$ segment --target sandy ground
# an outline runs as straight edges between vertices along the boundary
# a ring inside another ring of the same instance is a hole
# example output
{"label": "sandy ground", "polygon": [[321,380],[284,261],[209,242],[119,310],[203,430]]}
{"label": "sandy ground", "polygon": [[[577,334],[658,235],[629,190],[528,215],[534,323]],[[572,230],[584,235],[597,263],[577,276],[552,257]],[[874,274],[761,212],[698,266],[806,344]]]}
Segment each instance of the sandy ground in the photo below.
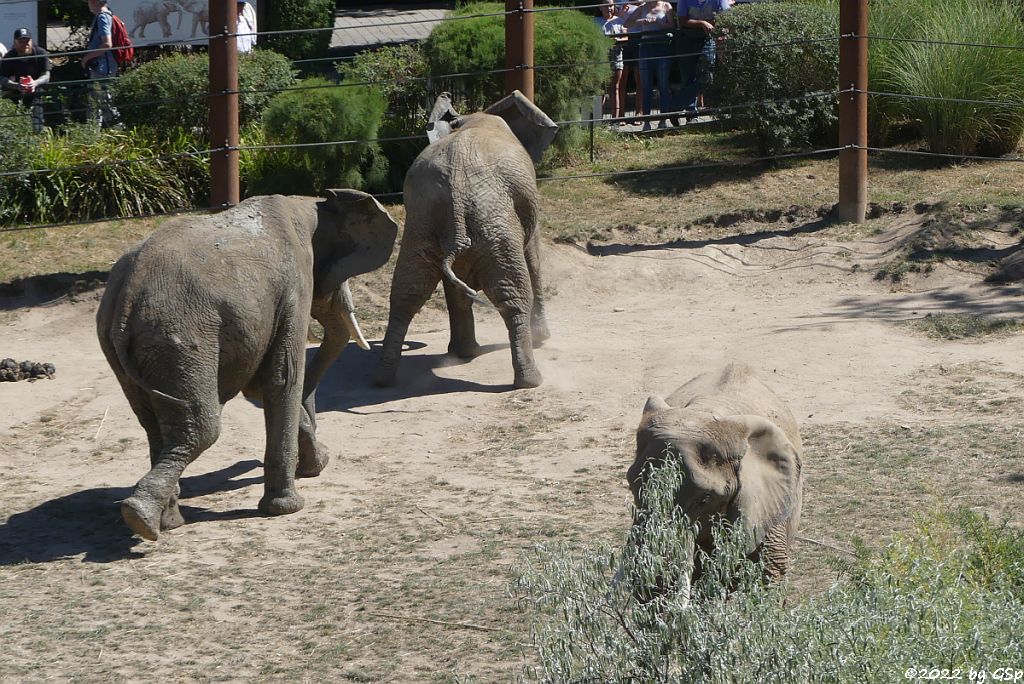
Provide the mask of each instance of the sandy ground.
{"label": "sandy ground", "polygon": [[[487,353],[467,363],[446,357],[447,321],[442,312],[426,311],[414,321],[396,389],[375,389],[368,382],[375,355],[350,346],[318,391],[320,439],[332,449],[333,461],[320,478],[299,482],[308,507],[292,517],[262,518],[253,511],[261,493],[262,415],[240,397],[225,406],[221,440],[185,472],[182,507],[189,524],[151,544],[132,538],[119,520],[115,504],[147,469],[144,435],[99,351],[94,326],[97,292],[54,304],[0,312],[0,356],[56,363],[55,380],[0,384],[0,681],[76,680],[361,681],[508,680],[529,654],[528,635],[506,592],[510,569],[536,541],[564,540],[576,544],[621,536],[629,522],[623,480],[640,411],[648,394],[666,394],[705,368],[731,360],[748,361],[789,404],[807,432],[821,426],[955,424],[959,417],[906,402],[905,391],[932,369],[974,368],[1015,402],[1024,394],[1024,356],[1019,335],[975,341],[933,341],[901,323],[938,312],[1024,316],[1022,289],[980,284],[980,270],[952,262],[895,290],[872,276],[896,240],[921,225],[914,216],[892,219],[875,235],[854,239],[831,231],[791,232],[745,241],[708,241],[685,248],[621,245],[594,257],[578,246],[549,244],[544,252],[552,339],[536,354],[546,382],[539,390],[514,391],[505,329],[494,311],[477,311],[478,336]],[[804,528],[831,544],[847,544],[856,524],[816,517],[816,478],[829,450],[810,440]],[[1016,492],[1024,473],[1019,465],[993,486]],[[818,550],[806,545],[797,551],[794,582]],[[1019,239],[1003,232],[1003,247]]]}

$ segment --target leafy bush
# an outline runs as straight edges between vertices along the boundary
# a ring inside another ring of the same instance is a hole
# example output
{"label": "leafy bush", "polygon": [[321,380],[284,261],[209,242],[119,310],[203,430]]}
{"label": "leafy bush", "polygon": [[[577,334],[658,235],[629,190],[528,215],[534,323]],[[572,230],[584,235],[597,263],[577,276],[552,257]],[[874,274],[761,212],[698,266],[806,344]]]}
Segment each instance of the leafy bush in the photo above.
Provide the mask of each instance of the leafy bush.
{"label": "leafy bush", "polygon": [[[743,557],[744,541],[721,524],[714,531],[719,543],[715,559],[701,558],[704,574],[692,588],[685,583],[693,563],[690,540],[694,528],[676,512],[668,510],[678,471],[658,475],[661,502],[641,533],[618,549],[605,546],[574,553],[564,545],[539,547],[536,556],[520,566],[513,591],[523,605],[535,611],[534,640],[540,663],[526,669],[528,679],[549,682],[830,682],[853,683],[902,680],[909,668],[961,668],[966,681],[968,667],[1018,666],[1024,657],[1024,645],[1018,637],[1024,627],[1024,531],[994,525],[975,513],[962,511],[919,520],[917,532],[874,553],[859,544],[855,561],[839,566],[847,577],[822,594],[794,604],[782,585],[765,585],[760,568]],[[650,587],[661,587],[650,599]]]}
{"label": "leafy bush", "polygon": [[15,171],[25,168],[34,149],[38,144],[38,139],[32,132],[30,111],[5,98],[0,98],[0,165],[3,171]]}
{"label": "leafy bush", "polygon": [[[206,134],[208,126],[209,58],[206,53],[189,55],[174,54],[142,64],[136,68],[123,74],[113,82],[114,97],[125,124],[131,126],[150,126],[157,131],[173,131],[179,128],[194,129]],[[265,92],[290,87],[295,81],[295,74],[287,57],[267,50],[256,50],[239,57],[239,115],[241,126],[258,119],[276,92]]]}
{"label": "leafy bush", "polygon": [[[0,224],[65,222],[162,212],[204,204],[209,183],[208,159],[204,156],[189,156],[198,148],[187,135],[157,141],[147,138],[142,131],[100,131],[90,125],[68,127],[65,136],[44,135],[36,138],[34,152],[26,161],[26,169],[54,169],[50,172],[0,178]],[[178,158],[156,161],[136,161],[181,154]]]}
{"label": "leafy bush", "polygon": [[837,104],[835,95],[801,99],[808,94],[836,90],[838,67],[838,42],[833,40],[817,43],[778,45],[785,42],[835,37],[838,33],[838,14],[830,8],[796,4],[757,3],[741,5],[719,15],[717,29],[727,32],[728,38],[717,60],[712,91],[722,106],[748,105],[729,111],[728,117],[755,134],[760,154],[767,155],[804,148],[835,145],[837,137]]}
{"label": "leafy bush", "polygon": [[[386,102],[380,91],[363,86],[348,87],[331,84],[323,78],[313,78],[302,82],[303,89],[282,93],[272,101],[264,116],[264,136],[268,144],[308,144],[373,139],[377,137]],[[386,187],[388,164],[377,143],[362,144],[342,144],[267,151],[265,159],[248,163],[254,175],[246,180],[248,191],[253,194],[286,193],[320,194],[326,188],[343,187],[379,192]]]}
{"label": "leafy bush", "polygon": [[[554,121],[578,120],[582,106],[594,95],[602,94],[610,76],[610,68],[607,61],[609,43],[591,17],[580,12],[565,11],[538,13],[535,17],[535,102]],[[501,99],[505,93],[505,72],[475,75],[479,72],[505,69],[504,20],[502,15],[443,22],[434,29],[424,45],[430,71],[434,75],[437,91],[447,90],[453,94],[456,109],[460,111],[478,111]],[[455,16],[504,12],[504,5],[497,3],[472,3],[455,10]],[[570,134],[563,128],[555,142],[556,147],[563,150],[578,144],[583,132],[580,128]],[[437,76],[457,73],[473,73],[467,77],[441,78]]]}
{"label": "leafy bush", "polygon": [[[871,124],[878,133],[875,137],[881,143],[892,124],[905,120],[918,121],[931,151],[952,154],[1004,154],[1014,151],[1024,133],[1024,51],[1018,50],[878,41],[869,43],[869,76],[872,90],[938,98],[1008,102],[1009,106],[886,97],[873,98],[870,106],[874,109]],[[1024,22],[1014,7],[1003,0],[992,0],[980,3],[973,0],[910,0],[901,4],[871,2],[872,33],[899,38],[927,38],[933,41],[1019,46],[1024,35]]]}
{"label": "leafy bush", "polygon": [[[334,27],[335,0],[274,0],[265,4],[265,22],[259,27],[260,31],[274,31],[298,29],[321,29]],[[260,45],[281,53],[294,60],[318,57],[325,53],[330,46],[331,31],[319,31],[314,33],[294,33],[260,38]]]}
{"label": "leafy bush", "polygon": [[432,102],[426,87],[429,67],[420,44],[402,44],[360,53],[350,62],[339,65],[338,71],[344,81],[352,83],[372,83],[370,87],[382,93],[388,103],[379,132],[380,138],[394,138],[416,136],[413,140],[382,142],[381,147],[390,164],[388,190],[401,191],[405,173],[419,152],[427,145],[426,124]]}

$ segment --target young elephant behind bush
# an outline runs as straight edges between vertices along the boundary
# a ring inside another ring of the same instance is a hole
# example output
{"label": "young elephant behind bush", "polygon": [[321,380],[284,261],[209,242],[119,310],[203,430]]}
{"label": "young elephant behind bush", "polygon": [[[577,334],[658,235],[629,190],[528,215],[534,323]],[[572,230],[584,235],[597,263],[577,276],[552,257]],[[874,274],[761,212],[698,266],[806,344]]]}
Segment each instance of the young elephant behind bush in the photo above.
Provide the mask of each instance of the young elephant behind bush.
{"label": "young elephant behind bush", "polygon": [[[749,543],[747,554],[753,560],[764,560],[769,578],[780,579],[788,570],[789,550],[799,525],[802,497],[802,445],[796,421],[782,400],[760,381],[750,366],[733,362],[723,368],[709,371],[688,381],[666,399],[653,395],[647,400],[637,435],[636,459],[626,474],[639,512],[644,508],[644,485],[652,469],[669,459],[681,466],[684,476],[674,501],[700,527],[695,543],[708,555],[715,553],[711,522],[717,517],[742,524]],[[643,525],[643,515],[639,515],[635,525]]]}
{"label": "young elephant behind bush", "polygon": [[[368,349],[354,320],[347,278],[379,268],[390,258],[398,226],[375,198],[353,190],[330,190],[327,199],[277,196],[253,197],[222,213],[170,221],[115,263],[96,317],[100,344],[148,438],[151,468],[120,508],[131,530],[148,540],[184,523],[178,507],[178,480],[185,467],[219,438],[221,406],[240,392],[263,403],[266,424],[265,491],[258,510],[271,515],[293,513],[304,507],[293,478],[317,476],[329,461],[328,453],[315,439],[314,391],[321,377],[353,335]],[[324,325],[325,337],[307,371],[305,367],[305,347],[311,312]]]}

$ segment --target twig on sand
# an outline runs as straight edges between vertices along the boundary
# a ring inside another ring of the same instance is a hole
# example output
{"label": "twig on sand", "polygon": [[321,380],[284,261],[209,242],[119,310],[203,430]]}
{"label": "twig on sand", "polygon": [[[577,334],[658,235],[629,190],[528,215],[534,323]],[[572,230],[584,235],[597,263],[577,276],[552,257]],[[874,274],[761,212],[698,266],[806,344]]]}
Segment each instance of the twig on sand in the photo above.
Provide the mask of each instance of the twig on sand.
{"label": "twig on sand", "polygon": [[853,551],[836,546],[828,543],[797,535],[796,539],[834,550],[846,554],[853,556],[857,556]]}
{"label": "twig on sand", "polygon": [[443,520],[436,516],[430,513],[417,504],[416,507],[418,510],[426,516],[432,519],[443,527],[447,527]]}
{"label": "twig on sand", "polygon": [[422,622],[444,626],[491,632],[497,632],[502,630],[495,628],[468,623],[443,621],[434,619],[384,613],[373,612],[368,614],[372,616],[405,621]]}
{"label": "twig on sand", "polygon": [[109,406],[108,404],[102,417],[99,425],[93,439],[94,441],[97,439],[104,424],[109,411]]}

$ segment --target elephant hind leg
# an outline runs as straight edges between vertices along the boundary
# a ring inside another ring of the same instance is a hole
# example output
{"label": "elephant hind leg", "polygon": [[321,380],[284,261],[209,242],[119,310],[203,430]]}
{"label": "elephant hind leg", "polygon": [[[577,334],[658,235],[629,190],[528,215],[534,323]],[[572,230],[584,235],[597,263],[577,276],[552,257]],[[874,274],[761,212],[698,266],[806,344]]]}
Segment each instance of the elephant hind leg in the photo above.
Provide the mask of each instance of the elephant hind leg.
{"label": "elephant hind leg", "polygon": [[[157,540],[160,530],[173,528],[183,524],[177,501],[180,477],[185,468],[216,441],[220,428],[219,404],[214,391],[206,400],[196,400],[183,406],[161,397],[146,397],[158,424],[161,441],[157,447],[156,441],[151,435],[151,469],[137,484],[131,496],[121,503],[121,515],[132,531],[149,540]],[[139,413],[140,419],[149,434],[153,433],[153,426]]]}
{"label": "elephant hind leg", "polygon": [[475,335],[475,323],[473,313],[472,302],[466,294],[457,286],[443,279],[443,285],[449,316],[451,335],[448,351],[452,355],[465,359],[476,357],[481,351]]}
{"label": "elephant hind leg", "polygon": [[[533,354],[532,311],[533,293],[529,276],[521,255],[518,260],[522,266],[518,269],[514,267],[493,282],[485,285],[484,290],[489,299],[494,303],[505,323],[508,332],[514,373],[514,387],[519,388],[532,388],[541,385],[543,381],[542,375],[536,365]],[[514,258],[506,257],[505,263],[516,263]]]}
{"label": "elephant hind leg", "polygon": [[[382,347],[380,360],[373,377],[374,384],[384,387],[394,385],[400,360],[402,346],[413,318],[428,300],[441,279],[440,263],[441,255],[424,250],[409,251],[403,243],[396,265],[391,289],[389,319]],[[410,230],[408,223],[405,231]]]}
{"label": "elephant hind leg", "polygon": [[539,244],[539,232],[535,231],[533,235],[527,242],[525,246],[525,259],[531,283],[533,297],[532,301],[531,320],[532,344],[534,348],[540,347],[551,336],[546,319],[545,307],[542,295],[543,286],[540,267]]}

